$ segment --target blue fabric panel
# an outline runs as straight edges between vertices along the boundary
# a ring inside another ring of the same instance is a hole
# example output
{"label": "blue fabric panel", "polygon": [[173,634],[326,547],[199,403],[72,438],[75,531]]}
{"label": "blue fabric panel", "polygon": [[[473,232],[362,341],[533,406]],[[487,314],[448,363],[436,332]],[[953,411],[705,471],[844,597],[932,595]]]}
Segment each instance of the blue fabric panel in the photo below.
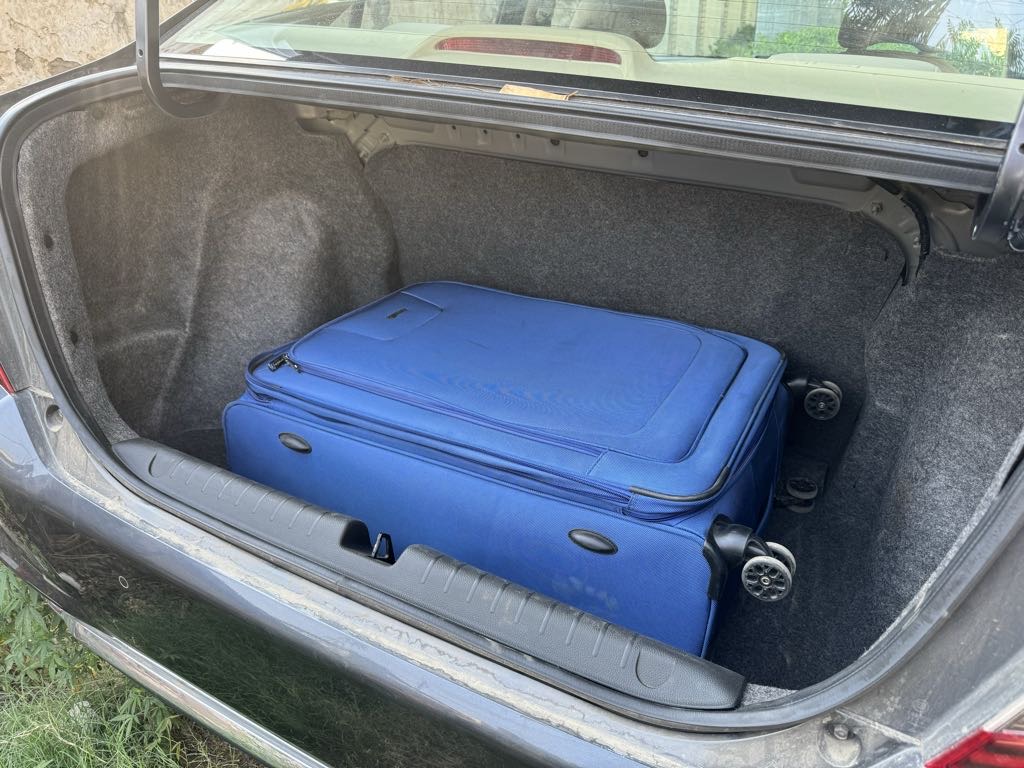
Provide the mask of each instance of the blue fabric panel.
{"label": "blue fabric panel", "polygon": [[358,402],[357,413],[389,421],[401,410],[401,423],[416,431],[440,434],[514,456],[533,457],[535,442],[591,456],[588,472],[597,479],[677,495],[698,494],[710,487],[741,445],[753,414],[781,376],[782,356],[768,345],[731,334],[713,332],[676,322],[526,297],[455,283],[432,283],[409,287],[317,329],[284,350],[303,370],[301,374],[287,366],[274,371],[256,365],[249,385],[327,404]]}
{"label": "blue fabric panel", "polygon": [[[259,404],[238,402],[228,408],[227,420],[232,471],[305,499],[367,521],[372,537],[382,530],[389,533],[398,552],[413,543],[425,544],[553,598],[697,654],[702,650],[710,606],[706,593],[709,569],[701,553],[703,537],[687,529],[638,522],[619,514],[556,498],[390,448],[383,448],[368,439],[347,436],[276,413]],[[580,528],[595,531],[616,542],[618,553],[603,556],[583,549],[569,540],[568,532]],[[309,454],[298,454],[279,443],[279,432],[297,432],[313,446]]]}
{"label": "blue fabric panel", "polygon": [[[440,407],[481,416],[517,427],[542,431],[573,440],[609,447],[647,426],[701,351],[702,339],[685,325],[595,310],[456,284],[437,283],[410,287],[321,328],[293,346],[292,355],[296,362],[329,367],[331,371],[427,400]],[[659,435],[665,445],[648,441],[644,448],[671,456],[686,453],[704,422],[699,413],[675,413],[674,428]],[[732,366],[716,366],[716,376],[702,376],[697,381],[715,397],[724,389],[742,358],[742,350],[729,346]],[[402,323],[410,314],[419,318],[425,304],[434,314],[401,334],[388,332],[392,323]]]}
{"label": "blue fabric panel", "polygon": [[[673,322],[540,300],[452,283],[429,283],[408,288],[335,321],[254,362],[248,377],[249,392],[226,409],[224,418],[230,467],[240,474],[365,521],[372,532],[389,532],[399,553],[411,543],[426,544],[476,566],[693,653],[705,651],[714,609],[706,594],[709,572],[701,550],[708,527],[718,514],[757,528],[771,503],[788,406],[785,390],[779,384],[783,363],[780,353],[756,341]],[[616,543],[615,554],[598,554],[579,547],[568,536],[576,528],[597,532]],[[721,476],[726,480],[716,492],[692,501],[654,499],[642,489],[682,494],[705,491]],[[290,451],[277,438],[281,432],[299,433],[313,448],[307,455]],[[284,351],[297,365],[270,370],[264,362]]]}

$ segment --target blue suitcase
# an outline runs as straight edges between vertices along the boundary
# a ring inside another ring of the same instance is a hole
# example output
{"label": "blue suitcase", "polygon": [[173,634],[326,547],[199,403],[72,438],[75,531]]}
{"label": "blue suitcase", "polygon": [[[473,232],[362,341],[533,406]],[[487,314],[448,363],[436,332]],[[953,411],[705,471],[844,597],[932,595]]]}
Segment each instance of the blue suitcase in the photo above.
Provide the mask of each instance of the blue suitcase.
{"label": "blue suitcase", "polygon": [[[228,463],[236,473],[367,522],[372,537],[385,534],[396,555],[413,543],[423,544],[563,602],[695,654],[704,654],[729,566],[751,556],[770,555],[755,534],[772,503],[787,412],[787,394],[780,382],[785,358],[760,341],[667,320],[526,297],[458,283],[434,282],[408,287],[320,327],[291,344],[255,358],[247,373],[247,392],[224,410]],[[766,584],[779,574],[762,570],[750,574]]]}

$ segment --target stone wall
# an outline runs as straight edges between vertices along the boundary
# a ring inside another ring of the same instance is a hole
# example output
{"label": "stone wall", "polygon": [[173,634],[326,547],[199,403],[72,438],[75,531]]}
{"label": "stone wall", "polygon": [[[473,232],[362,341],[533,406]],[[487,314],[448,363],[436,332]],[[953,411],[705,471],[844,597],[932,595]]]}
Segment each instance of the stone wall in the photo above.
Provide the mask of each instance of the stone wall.
{"label": "stone wall", "polygon": [[[0,91],[10,90],[99,58],[129,43],[134,37],[133,0],[0,0]],[[188,5],[190,0],[161,0],[161,15],[165,17]]]}

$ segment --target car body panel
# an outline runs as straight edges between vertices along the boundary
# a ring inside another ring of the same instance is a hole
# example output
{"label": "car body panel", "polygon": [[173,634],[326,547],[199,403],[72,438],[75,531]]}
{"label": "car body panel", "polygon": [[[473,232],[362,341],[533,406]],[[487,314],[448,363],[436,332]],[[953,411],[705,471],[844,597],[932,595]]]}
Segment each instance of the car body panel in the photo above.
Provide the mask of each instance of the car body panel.
{"label": "car body panel", "polygon": [[108,635],[56,608],[73,637],[110,664],[158,695],[179,710],[188,712],[190,716],[209,729],[227,737],[232,743],[245,745],[245,750],[273,768],[328,768],[327,764],[311,756],[189,682],[127,644]]}

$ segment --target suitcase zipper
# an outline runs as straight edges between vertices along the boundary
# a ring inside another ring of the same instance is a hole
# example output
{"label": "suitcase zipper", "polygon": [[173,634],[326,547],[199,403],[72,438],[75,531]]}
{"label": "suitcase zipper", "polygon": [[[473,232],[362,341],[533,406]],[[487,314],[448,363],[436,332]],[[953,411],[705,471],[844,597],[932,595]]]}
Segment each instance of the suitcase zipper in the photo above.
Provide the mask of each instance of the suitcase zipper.
{"label": "suitcase zipper", "polygon": [[[272,384],[268,384],[249,379],[250,390],[258,394],[260,389],[278,394],[284,394],[287,399],[309,404],[365,423],[374,424],[396,432],[414,435],[464,449],[477,455],[489,456],[505,464],[504,466],[479,460],[473,457],[455,453],[442,447],[422,444],[392,435],[385,435],[411,445],[442,453],[494,470],[529,478],[552,486],[559,489],[578,493],[585,492],[587,496],[615,504],[625,512],[633,496],[623,487],[598,481],[593,478],[560,471],[549,467],[525,461],[519,458],[443,440],[435,436],[410,430],[405,426],[342,410],[332,404],[328,405],[313,398],[296,396]],[[368,429],[357,423],[349,423],[353,427]]]}
{"label": "suitcase zipper", "polygon": [[603,453],[603,449],[586,442],[564,437],[547,431],[518,426],[513,431],[509,423],[474,412],[455,407],[431,398],[417,396],[367,380],[343,375],[331,369],[304,362],[300,365],[286,353],[281,353],[267,363],[268,370],[275,372],[287,365],[299,373],[307,372],[318,377],[421,408],[428,411],[454,416],[484,426],[543,441],[551,444],[569,448],[593,456],[597,456]]}
{"label": "suitcase zipper", "polygon": [[267,367],[271,372],[275,372],[285,365],[289,366],[297,372],[301,372],[300,366],[296,363],[286,354],[281,354],[268,362]]}
{"label": "suitcase zipper", "polygon": [[[580,492],[581,487],[599,492],[589,495],[620,504],[622,513],[633,518],[654,522],[667,520],[702,507],[724,488],[719,488],[707,499],[679,502],[661,499],[646,493],[635,493],[631,486],[612,485],[594,479],[527,462],[522,459],[459,444],[451,443],[474,453],[488,455],[507,463],[523,467],[539,474],[527,474],[532,478],[564,490]],[[308,372],[312,375],[428,410],[455,416],[487,427],[509,431],[507,423],[449,406],[424,398],[416,398],[386,387],[351,380],[330,369],[306,363],[300,365],[286,353],[279,353],[267,363],[268,370],[275,372],[286,365],[299,373]],[[430,440],[444,441],[433,435],[417,433],[404,426],[346,411],[312,398],[296,396],[278,385],[257,380],[250,370],[246,370],[246,378],[251,390],[265,389],[289,399],[308,403],[332,412],[370,423],[374,423],[400,433],[415,434]],[[602,452],[593,445],[542,432],[519,427],[516,432],[521,435],[596,456]],[[494,470],[517,473],[509,467],[500,467],[463,456],[459,457]],[[651,511],[643,510],[644,506],[652,507]],[[429,446],[431,450],[447,451]],[[563,483],[550,482],[557,479]]]}

